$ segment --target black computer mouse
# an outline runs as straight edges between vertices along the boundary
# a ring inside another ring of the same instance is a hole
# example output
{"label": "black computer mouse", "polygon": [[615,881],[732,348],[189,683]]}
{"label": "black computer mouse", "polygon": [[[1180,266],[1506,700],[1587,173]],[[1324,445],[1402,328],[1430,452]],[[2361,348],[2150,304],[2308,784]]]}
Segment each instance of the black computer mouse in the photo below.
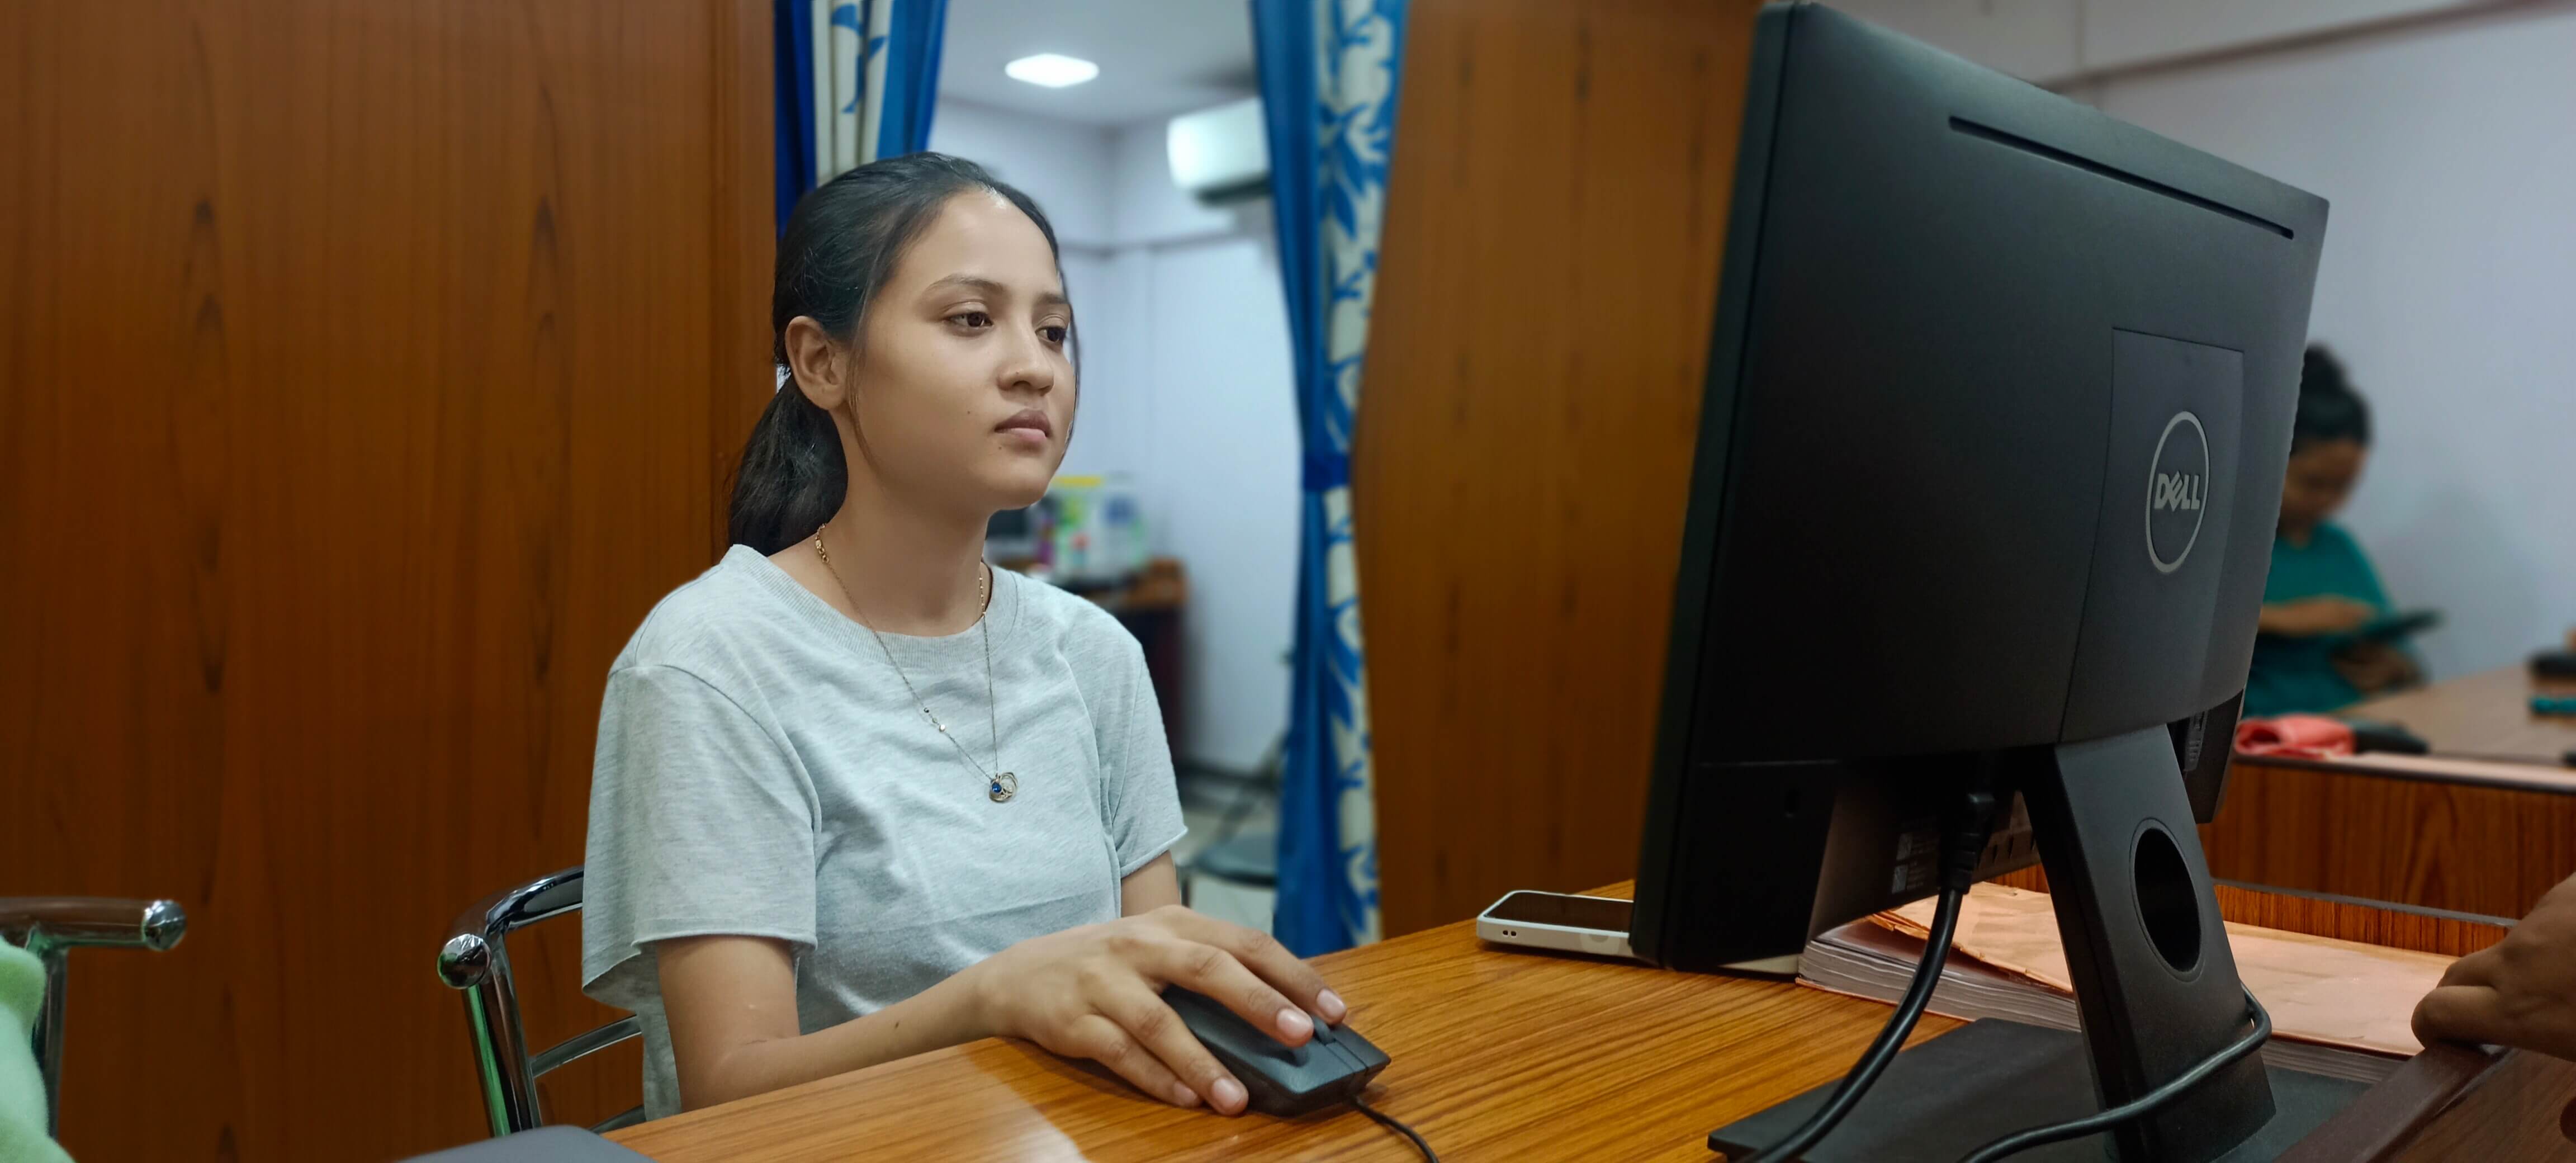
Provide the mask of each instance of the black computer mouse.
{"label": "black computer mouse", "polygon": [[2428,742],[2402,725],[2362,720],[2346,720],[2354,735],[2354,749],[2356,753],[2387,753],[2413,755],[2426,755],[2431,749]]}
{"label": "black computer mouse", "polygon": [[1358,1097],[1390,1058],[1348,1027],[1334,1028],[1317,1018],[1314,1036],[1303,1046],[1289,1047],[1212,999],[1174,985],[1164,991],[1163,998],[1204,1045],[1247,1088],[1249,1110],[1280,1116],[1300,1115]]}

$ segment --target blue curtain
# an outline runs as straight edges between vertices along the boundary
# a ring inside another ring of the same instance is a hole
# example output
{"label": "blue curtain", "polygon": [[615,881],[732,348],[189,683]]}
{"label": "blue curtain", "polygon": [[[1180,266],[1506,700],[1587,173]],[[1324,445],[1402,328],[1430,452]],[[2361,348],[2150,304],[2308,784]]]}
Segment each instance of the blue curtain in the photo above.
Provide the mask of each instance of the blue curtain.
{"label": "blue curtain", "polygon": [[775,118],[775,164],[777,228],[781,233],[798,199],[814,185],[813,46],[812,7],[808,0],[773,0]]}
{"label": "blue curtain", "polygon": [[777,210],[780,230],[803,192],[867,161],[927,149],[936,99],[936,84],[944,33],[946,0],[773,0],[775,60]]}
{"label": "blue curtain", "polygon": [[1373,788],[1363,644],[1351,523],[1349,461],[1395,118],[1405,0],[1252,0],[1280,263],[1290,323],[1304,454],[1302,531],[1289,727],[1282,795],[1275,936],[1302,957],[1376,940],[1380,932]]}

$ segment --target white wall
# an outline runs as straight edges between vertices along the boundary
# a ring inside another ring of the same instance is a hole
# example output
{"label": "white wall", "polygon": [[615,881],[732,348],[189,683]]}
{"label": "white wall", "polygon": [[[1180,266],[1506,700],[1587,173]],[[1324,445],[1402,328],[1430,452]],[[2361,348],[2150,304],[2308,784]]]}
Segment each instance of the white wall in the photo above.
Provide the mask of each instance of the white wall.
{"label": "white wall", "polygon": [[2494,6],[2493,0],[2220,0],[2083,0],[2081,53],[2087,70],[2104,70],[2315,35],[2341,29],[2419,18],[2447,11]]}
{"label": "white wall", "polygon": [[1066,475],[1101,475],[1132,470],[1149,456],[1144,434],[1150,399],[1134,362],[1142,352],[1135,333],[1144,323],[1144,309],[1118,252],[1094,252],[1067,248],[1060,255],[1069,297],[1075,304],[1079,339],[1076,350],[1082,390],[1075,434],[1060,472]]}
{"label": "white wall", "polygon": [[1144,417],[1127,434],[1157,549],[1181,558],[1193,574],[1192,602],[1184,644],[1189,691],[1188,758],[1230,769],[1251,770],[1286,727],[1290,676],[1284,661],[1293,633],[1301,460],[1290,344],[1274,243],[1262,214],[1204,208],[1169,182],[1161,120],[1127,127],[1114,136],[1110,207],[1118,248],[1112,261],[1120,304],[1114,361],[1119,377],[1086,400],[1086,407],[1115,391],[1140,397],[1120,415]]}
{"label": "white wall", "polygon": [[1181,559],[1193,580],[1184,636],[1184,759],[1237,770],[1252,769],[1285,728],[1289,694],[1285,656],[1293,633],[1300,460],[1288,326],[1268,219],[1257,211],[1206,210],[1169,183],[1160,119],[1113,131],[993,110],[943,97],[934,119],[932,148],[974,159],[1039,200],[1057,226],[1082,341],[1082,402],[1064,473],[1127,473],[1136,481],[1155,550]]}
{"label": "white wall", "polygon": [[2080,77],[2343,32],[2359,28],[2508,3],[2513,0],[2023,0],[1828,0],[1831,6],[2021,78],[2049,85]]}
{"label": "white wall", "polygon": [[934,110],[930,149],[974,160],[1004,180],[1028,193],[1046,211],[1062,245],[1098,252],[1114,244],[1110,175],[1112,132],[1097,127],[1011,114],[942,96]]}
{"label": "white wall", "polygon": [[1826,0],[1829,6],[2017,77],[2042,82],[2083,71],[2084,0]]}
{"label": "white wall", "polygon": [[2564,8],[2488,16],[2108,83],[2090,95],[2109,113],[2322,195],[2331,202],[2310,336],[2335,348],[2376,410],[2377,449],[2346,519],[2378,563],[2397,602],[2445,608],[2449,623],[2423,641],[2430,665],[2443,676],[2503,665],[2558,639],[2576,622],[2576,493],[2566,488],[2564,466],[2576,447],[2576,88],[2576,12]]}
{"label": "white wall", "polygon": [[1244,233],[1244,224],[1239,211],[1206,208],[1171,182],[1164,121],[1149,121],[1117,130],[1112,139],[1111,218],[1121,245],[1140,245]]}
{"label": "white wall", "polygon": [[1289,696],[1288,652],[1294,627],[1301,465],[1291,350],[1273,245],[1264,239],[1235,235],[1144,250],[1146,380],[1152,393],[1150,482],[1157,543],[1189,565],[1194,583],[1185,646],[1190,677],[1190,757],[1232,769],[1250,770],[1286,727]]}

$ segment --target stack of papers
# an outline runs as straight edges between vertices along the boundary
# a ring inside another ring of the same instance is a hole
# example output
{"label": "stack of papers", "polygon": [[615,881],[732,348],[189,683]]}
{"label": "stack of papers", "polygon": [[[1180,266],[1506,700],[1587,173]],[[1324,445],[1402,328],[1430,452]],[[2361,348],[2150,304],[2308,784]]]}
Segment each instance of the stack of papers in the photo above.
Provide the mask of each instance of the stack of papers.
{"label": "stack of papers", "polygon": [[[2275,1032],[2263,1053],[2276,1066],[2369,1083],[2379,1082],[2421,1049],[2408,1024],[2415,1002],[2435,985],[2453,958],[2229,923],[2227,928],[2239,975],[2272,1015]],[[1992,884],[1975,885],[1964,905],[1952,952],[1929,1005],[1930,1011],[1965,1020],[2001,1018],[2071,1030],[2081,1028],[2070,976],[2049,895]],[[1936,902],[1925,900],[1829,931],[1810,943],[1801,959],[1800,981],[1815,988],[1888,1002],[1901,997],[1920,959]]]}

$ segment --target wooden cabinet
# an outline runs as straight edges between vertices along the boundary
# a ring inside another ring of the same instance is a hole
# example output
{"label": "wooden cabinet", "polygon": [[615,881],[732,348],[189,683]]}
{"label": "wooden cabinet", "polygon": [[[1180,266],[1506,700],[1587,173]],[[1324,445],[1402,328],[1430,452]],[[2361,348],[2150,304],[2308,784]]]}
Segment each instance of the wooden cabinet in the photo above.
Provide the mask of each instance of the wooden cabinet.
{"label": "wooden cabinet", "polygon": [[[445,925],[482,894],[581,861],[593,736],[608,663],[657,597],[714,562],[726,470],[770,388],[765,317],[773,227],[768,4],[749,1],[476,3],[465,0],[150,1],[0,5],[0,481],[1,893],[174,897],[188,912],[187,941],[163,956],[73,955],[62,1138],[80,1160],[390,1158],[474,1138],[482,1125],[460,1004],[432,973]],[[600,1020],[578,993],[578,926],[560,925],[513,950],[535,1040]],[[631,1053],[577,1066],[553,1090],[570,1117],[632,1104],[638,1067]]]}

